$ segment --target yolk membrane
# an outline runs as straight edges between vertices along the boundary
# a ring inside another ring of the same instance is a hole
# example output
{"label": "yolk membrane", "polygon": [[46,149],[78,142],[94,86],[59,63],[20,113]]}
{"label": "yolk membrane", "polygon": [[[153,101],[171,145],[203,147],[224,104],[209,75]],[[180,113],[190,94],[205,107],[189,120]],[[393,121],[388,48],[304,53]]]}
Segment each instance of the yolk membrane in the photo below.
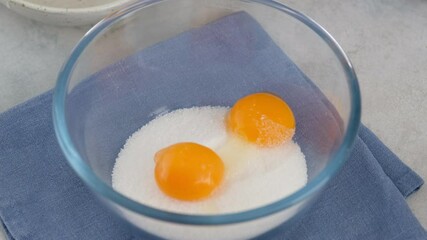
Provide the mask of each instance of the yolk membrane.
{"label": "yolk membrane", "polygon": [[227,129],[249,142],[254,143],[262,147],[271,147],[279,145],[292,138],[295,132],[295,120],[292,111],[285,101],[275,95],[268,93],[255,93],[239,99],[231,109],[226,118]]}
{"label": "yolk membrane", "polygon": [[156,182],[160,189],[167,195],[173,198],[189,201],[198,200],[208,197],[221,183],[224,175],[224,164],[220,157],[211,149],[196,143],[184,142],[175,144],[160,150],[155,155],[155,176]]}

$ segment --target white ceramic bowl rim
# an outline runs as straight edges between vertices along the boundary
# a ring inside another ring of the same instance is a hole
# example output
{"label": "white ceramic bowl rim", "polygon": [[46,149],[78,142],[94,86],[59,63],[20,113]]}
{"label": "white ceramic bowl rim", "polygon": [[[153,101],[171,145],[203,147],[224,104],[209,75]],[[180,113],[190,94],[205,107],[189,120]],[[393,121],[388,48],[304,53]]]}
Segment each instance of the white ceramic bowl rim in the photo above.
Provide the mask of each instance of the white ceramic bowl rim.
{"label": "white ceramic bowl rim", "polygon": [[132,2],[132,0],[118,0],[105,4],[101,4],[89,7],[75,8],[66,8],[54,7],[33,3],[27,0],[0,0],[0,2],[4,2],[5,6],[10,6],[10,4],[20,5],[27,8],[37,11],[41,11],[49,13],[57,13],[80,14],[84,14],[101,12],[109,10],[120,6],[124,6],[128,3]]}

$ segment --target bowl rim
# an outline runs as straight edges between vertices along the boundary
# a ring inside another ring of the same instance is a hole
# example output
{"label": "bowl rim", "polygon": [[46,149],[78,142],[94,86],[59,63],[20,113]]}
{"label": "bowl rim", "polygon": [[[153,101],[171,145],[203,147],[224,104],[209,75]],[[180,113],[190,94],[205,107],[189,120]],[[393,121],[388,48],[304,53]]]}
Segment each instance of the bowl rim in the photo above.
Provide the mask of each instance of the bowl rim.
{"label": "bowl rim", "polygon": [[28,0],[3,0],[6,6],[9,6],[13,4],[22,6],[22,7],[30,9],[35,11],[39,11],[48,13],[61,14],[82,14],[102,12],[108,11],[115,8],[123,6],[123,5],[131,3],[134,0],[115,0],[108,3],[99,4],[87,7],[74,8],[72,7],[54,7],[46,5],[34,3]]}
{"label": "bowl rim", "polygon": [[310,28],[322,38],[333,51],[341,64],[346,75],[350,93],[351,106],[348,125],[345,131],[343,140],[334,156],[324,169],[312,180],[302,188],[290,195],[275,202],[252,209],[234,213],[211,215],[194,215],[170,212],[145,205],[128,198],[115,190],[100,179],[96,175],[85,162],[76,149],[67,130],[64,110],[69,78],[81,54],[96,36],[106,28],[133,12],[146,7],[170,0],[144,0],[133,4],[103,19],[85,34],[73,50],[61,69],[59,73],[53,96],[53,120],[55,133],[60,146],[68,162],[77,174],[92,190],[121,207],[145,216],[160,220],[182,224],[203,225],[213,225],[237,223],[252,220],[276,213],[299,203],[318,192],[338,171],[346,161],[357,134],[360,123],[361,113],[361,100],[358,82],[353,66],[343,50],[334,38],[321,26],[313,20],[300,12],[275,1],[267,0],[239,0],[241,1],[261,4],[283,12],[298,20]]}

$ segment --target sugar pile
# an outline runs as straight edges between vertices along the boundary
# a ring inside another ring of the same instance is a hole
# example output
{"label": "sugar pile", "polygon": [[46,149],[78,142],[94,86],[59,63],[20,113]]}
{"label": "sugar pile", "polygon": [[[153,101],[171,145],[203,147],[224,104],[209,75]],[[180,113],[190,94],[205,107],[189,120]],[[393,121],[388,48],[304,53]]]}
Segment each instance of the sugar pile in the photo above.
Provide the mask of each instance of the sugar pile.
{"label": "sugar pile", "polygon": [[[186,109],[180,109],[161,116],[153,120],[136,132],[129,138],[117,157],[112,176],[112,185],[115,190],[134,200],[156,208],[173,212],[192,214],[210,214],[229,213],[256,208],[271,203],[289,195],[305,185],[307,181],[307,168],[305,158],[298,145],[292,141],[275,148],[260,148],[247,144],[228,135],[225,128],[224,121],[228,108],[224,107],[195,107]],[[177,142],[195,142],[211,148],[220,155],[226,167],[225,178],[220,188],[216,190],[212,196],[202,201],[186,202],[173,199],[167,196],[157,188],[154,176],[154,154],[159,150]]]}

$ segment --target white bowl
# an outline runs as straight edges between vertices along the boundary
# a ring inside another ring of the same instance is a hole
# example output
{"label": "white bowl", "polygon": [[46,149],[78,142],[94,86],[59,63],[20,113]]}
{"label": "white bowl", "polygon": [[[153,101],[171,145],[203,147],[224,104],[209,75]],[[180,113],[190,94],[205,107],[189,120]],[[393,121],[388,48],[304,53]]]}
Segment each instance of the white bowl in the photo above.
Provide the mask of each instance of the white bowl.
{"label": "white bowl", "polygon": [[135,0],[99,0],[95,1],[87,0],[0,0],[0,2],[12,10],[24,16],[44,23],[63,26],[79,26],[93,24],[97,22],[101,19],[127,4]]}

